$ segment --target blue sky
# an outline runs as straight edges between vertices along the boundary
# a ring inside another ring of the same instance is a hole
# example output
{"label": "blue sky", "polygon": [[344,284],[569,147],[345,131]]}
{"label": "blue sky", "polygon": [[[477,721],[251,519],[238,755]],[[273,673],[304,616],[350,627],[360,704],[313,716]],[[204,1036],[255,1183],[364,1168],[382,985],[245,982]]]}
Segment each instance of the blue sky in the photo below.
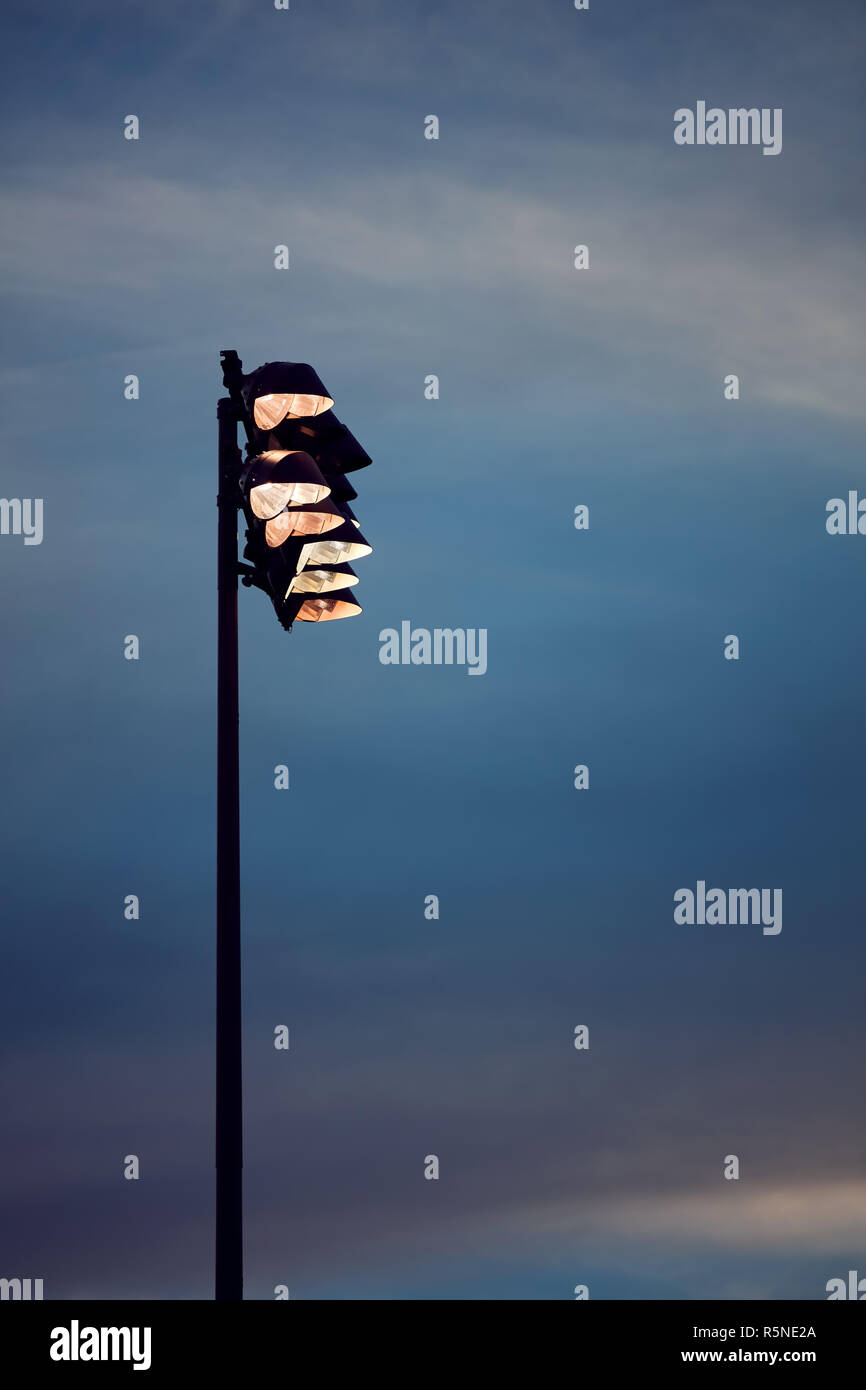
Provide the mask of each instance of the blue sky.
{"label": "blue sky", "polygon": [[[284,634],[261,593],[240,592],[248,1297],[267,1298],[284,1282],[296,1298],[568,1298],[578,1282],[599,1298],[823,1298],[826,1281],[866,1260],[862,1047],[863,538],[826,535],[826,500],[866,486],[863,464],[862,13],[857,5],[601,3],[319,4],[107,5],[103,0],[44,16],[10,4],[0,143],[4,199],[1,495],[45,499],[43,545],[1,536],[4,748],[0,843],[4,900],[2,1274],[44,1278],[46,1297],[208,1297],[211,1291],[216,419],[220,348],[237,348],[247,368],[279,358],[312,361],[375,464],[357,475],[357,513],[375,552],[357,564],[361,618]],[[674,146],[673,111],[697,103],[784,109],[783,153]],[[784,888],[784,930],[675,926],[673,891],[697,882]],[[401,623],[488,629],[488,671],[381,665],[378,632]],[[291,1026],[289,1055],[271,1046],[275,1024]],[[125,894],[141,896],[141,921],[123,921]],[[740,662],[722,660],[725,634],[740,635]],[[590,1025],[589,1053],[570,1046],[575,1024]],[[575,764],[590,765],[590,790],[572,789]],[[740,375],[740,401],[722,399],[727,373]],[[721,1177],[728,1153],[740,1155],[740,1182]],[[121,1178],[128,1153],[142,1160],[137,1184]],[[126,114],[140,116],[140,141],[122,139]],[[440,1156],[440,1181],[422,1179],[427,1153]],[[575,244],[590,246],[590,270],[573,270]],[[275,792],[272,768],[286,763],[292,788]],[[292,268],[274,271],[273,246],[286,243]],[[141,660],[122,659],[128,633],[140,636]],[[140,376],[140,400],[123,399],[126,374]],[[577,503],[590,506],[590,530],[573,529]],[[427,114],[439,115],[440,140],[422,138]],[[424,400],[427,374],[440,376],[440,400]],[[438,923],[422,914],[429,893],[441,898]]]}

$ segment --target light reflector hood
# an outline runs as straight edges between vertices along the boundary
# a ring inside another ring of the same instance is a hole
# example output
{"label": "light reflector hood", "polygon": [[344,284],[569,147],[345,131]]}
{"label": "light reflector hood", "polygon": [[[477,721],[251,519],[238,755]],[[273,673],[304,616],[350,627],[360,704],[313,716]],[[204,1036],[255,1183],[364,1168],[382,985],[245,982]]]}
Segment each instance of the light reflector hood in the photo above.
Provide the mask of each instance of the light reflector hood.
{"label": "light reflector hood", "polygon": [[303,505],[316,503],[329,496],[331,489],[315,462],[308,454],[301,451],[271,450],[255,457],[250,463],[243,480],[243,488],[253,514],[260,519],[269,520],[290,505]]}
{"label": "light reflector hood", "polygon": [[272,430],[283,421],[316,416],[329,410],[334,403],[314,369],[307,363],[274,362],[263,365],[245,377],[242,393],[247,406],[259,430]]}

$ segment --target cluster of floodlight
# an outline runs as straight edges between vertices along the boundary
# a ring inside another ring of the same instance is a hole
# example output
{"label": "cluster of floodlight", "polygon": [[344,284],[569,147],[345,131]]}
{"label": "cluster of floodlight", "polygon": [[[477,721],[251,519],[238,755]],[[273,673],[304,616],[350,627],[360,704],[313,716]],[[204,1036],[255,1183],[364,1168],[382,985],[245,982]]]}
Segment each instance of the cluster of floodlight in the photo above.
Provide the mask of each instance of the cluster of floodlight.
{"label": "cluster of floodlight", "polygon": [[273,361],[244,377],[242,394],[253,425],[255,455],[248,460],[241,478],[244,512],[247,522],[247,544],[243,556],[253,564],[252,582],[269,594],[281,624],[288,630],[294,621],[317,622],[351,616],[362,611],[353,591],[358,579],[350,563],[372,552],[349,503],[358,495],[345,476],[372,463],[355,436],[334,416],[332,399],[311,365]]}

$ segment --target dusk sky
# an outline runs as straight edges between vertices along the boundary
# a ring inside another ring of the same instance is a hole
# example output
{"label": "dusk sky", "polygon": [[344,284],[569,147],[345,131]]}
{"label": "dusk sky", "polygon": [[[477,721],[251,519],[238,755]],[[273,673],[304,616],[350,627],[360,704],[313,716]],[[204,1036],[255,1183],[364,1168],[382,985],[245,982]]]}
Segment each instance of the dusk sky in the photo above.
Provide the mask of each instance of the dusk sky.
{"label": "dusk sky", "polygon": [[[866,1124],[863,1103],[864,535],[828,535],[827,502],[866,490],[863,9],[855,0],[672,2],[419,0],[212,0],[208,5],[97,0],[43,10],[9,0],[2,104],[2,498],[44,499],[43,543],[0,534],[3,675],[0,1276],[43,1277],[45,1298],[212,1298],[216,672],[216,409],[220,349],[237,349],[247,370],[272,359],[312,362],[374,464],[351,477],[371,555],[358,561],[360,618],[283,632],[263,593],[240,592],[241,807],[244,958],[246,1297],[336,1300],[569,1300],[585,1284],[591,1299],[824,1299],[828,1279],[866,1268]],[[783,111],[783,147],[675,145],[674,111],[698,105]],[[380,662],[380,632],[411,626],[487,630],[487,670]],[[782,889],[783,928],[675,922],[675,891],[710,887]],[[273,1049],[276,1025],[289,1025],[290,1051]],[[124,920],[126,895],[140,897],[140,920]],[[123,659],[127,635],[139,636],[140,660]]]}

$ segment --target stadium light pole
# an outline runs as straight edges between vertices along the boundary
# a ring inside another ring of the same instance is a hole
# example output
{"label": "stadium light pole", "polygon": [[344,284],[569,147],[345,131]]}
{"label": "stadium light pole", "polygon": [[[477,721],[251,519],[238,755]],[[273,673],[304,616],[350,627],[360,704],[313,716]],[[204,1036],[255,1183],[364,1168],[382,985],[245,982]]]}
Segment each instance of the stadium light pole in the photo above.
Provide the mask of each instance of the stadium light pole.
{"label": "stadium light pole", "polygon": [[[238,626],[238,576],[270,597],[281,625],[290,632],[294,622],[317,623],[361,612],[352,590],[357,578],[347,562],[371,551],[347,502],[358,495],[344,476],[372,461],[355,438],[331,413],[332,401],[314,370],[304,363],[268,363],[245,376],[236,351],[221,351],[223,383],[229,394],[218,401],[218,579],[216,961],[216,1123],[215,1300],[243,1300],[243,1137],[240,882]],[[242,509],[248,523],[247,565],[238,561],[238,513]],[[246,463],[238,447],[238,424],[244,425],[247,441]]]}
{"label": "stadium light pole", "polygon": [[242,1083],[239,796],[239,750],[237,502],[240,455],[237,445],[238,408],[230,396],[218,402],[219,469],[218,516],[217,826],[216,907],[216,1197],[215,1300],[236,1301],[243,1298],[242,1199]]}

